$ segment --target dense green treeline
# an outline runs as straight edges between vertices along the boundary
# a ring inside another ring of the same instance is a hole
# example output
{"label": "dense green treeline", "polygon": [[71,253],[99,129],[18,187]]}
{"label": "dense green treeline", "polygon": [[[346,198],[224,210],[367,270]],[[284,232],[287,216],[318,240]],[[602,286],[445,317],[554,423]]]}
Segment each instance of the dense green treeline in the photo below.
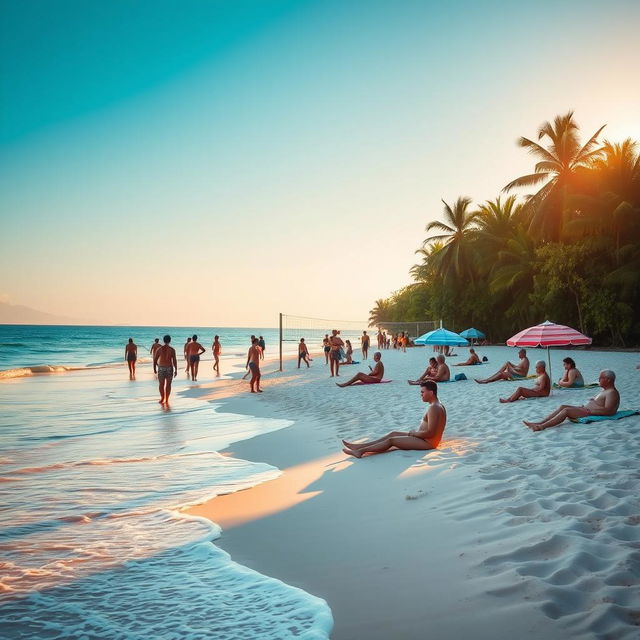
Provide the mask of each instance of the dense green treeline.
{"label": "dense green treeline", "polygon": [[596,344],[623,346],[640,345],[640,156],[636,142],[628,139],[620,143],[598,142],[603,127],[582,145],[572,112],[541,125],[536,141],[521,137],[517,143],[536,159],[533,173],[513,180],[503,189],[507,193],[518,187],[542,187],[519,202],[514,195],[503,195],[474,208],[470,198],[461,197],[453,204],[444,203],[443,220],[427,224],[427,238],[416,252],[420,261],[410,270],[414,282],[386,298],[377,300],[369,318],[373,325],[381,321],[409,321],[444,318],[446,327],[459,331],[474,325],[485,332],[492,341],[503,341],[523,328],[547,320],[572,326],[594,338]]}

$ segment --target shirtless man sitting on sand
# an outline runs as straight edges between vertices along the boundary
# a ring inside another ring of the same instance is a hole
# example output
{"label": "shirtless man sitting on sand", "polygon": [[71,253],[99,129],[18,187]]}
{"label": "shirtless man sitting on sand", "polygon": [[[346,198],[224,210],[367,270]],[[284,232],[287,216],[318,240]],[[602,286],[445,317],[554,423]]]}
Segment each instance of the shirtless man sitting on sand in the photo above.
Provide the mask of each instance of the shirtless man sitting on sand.
{"label": "shirtless man sitting on sand", "polygon": [[518,364],[516,365],[508,361],[493,375],[483,380],[479,379],[475,379],[476,383],[484,384],[494,382],[500,380],[509,380],[521,378],[525,378],[528,373],[530,364],[528,359],[526,356],[526,349],[520,349],[518,353],[520,360]]}
{"label": "shirtless man sitting on sand", "polygon": [[154,353],[153,364],[153,369],[157,376],[159,383],[160,400],[159,403],[168,406],[169,396],[171,392],[172,380],[177,374],[177,362],[175,349],[170,346],[171,336],[165,335],[163,339],[164,344],[157,349]]}
{"label": "shirtless man sitting on sand", "polygon": [[615,373],[610,370],[604,370],[600,373],[598,382],[603,390],[581,407],[568,405],[562,405],[540,422],[523,421],[525,425],[534,431],[540,431],[558,425],[567,419],[574,419],[589,416],[609,416],[615,414],[619,408],[620,398],[619,393],[615,386]]}
{"label": "shirtless man sitting on sand", "polygon": [[474,349],[475,348],[469,348],[469,358],[464,362],[458,363],[452,366],[465,366],[481,364],[480,358],[479,358]]}
{"label": "shirtless man sitting on sand", "polygon": [[431,380],[435,382],[446,382],[450,380],[450,370],[445,361],[445,356],[441,354],[436,357],[437,368],[435,374],[429,374],[429,366],[427,369],[419,379],[413,381],[408,379],[409,385],[418,385],[427,380]]}
{"label": "shirtless man sitting on sand", "polygon": [[367,374],[360,372],[355,375],[348,381],[342,384],[336,383],[338,387],[344,387],[352,385],[357,382],[359,382],[367,384],[378,383],[382,380],[384,373],[384,366],[381,360],[381,353],[378,351],[374,353],[373,357],[375,364],[373,368],[369,366],[371,373]]}
{"label": "shirtless man sitting on sand", "polygon": [[546,365],[544,361],[540,360],[536,362],[535,367],[537,378],[533,388],[518,387],[510,397],[498,399],[502,403],[506,403],[513,402],[521,398],[548,397],[551,389],[551,382],[546,370]]}
{"label": "shirtless man sitting on sand", "polygon": [[403,450],[428,450],[437,448],[441,440],[446,424],[446,411],[443,405],[437,399],[437,384],[432,381],[426,381],[421,384],[420,394],[423,402],[429,403],[429,407],[422,420],[418,430],[405,432],[397,431],[391,432],[379,439],[363,443],[353,443],[343,440],[344,447],[342,452],[360,459],[364,453],[382,453],[394,447]]}

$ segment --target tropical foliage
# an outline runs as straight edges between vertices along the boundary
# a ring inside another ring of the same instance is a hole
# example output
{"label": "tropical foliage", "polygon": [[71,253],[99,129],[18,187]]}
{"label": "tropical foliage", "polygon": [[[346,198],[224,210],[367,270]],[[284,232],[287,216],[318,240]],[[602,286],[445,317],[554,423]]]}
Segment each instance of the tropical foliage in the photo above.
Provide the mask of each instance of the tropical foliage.
{"label": "tropical foliage", "polygon": [[536,193],[499,197],[475,206],[469,197],[460,197],[451,205],[443,200],[442,219],[426,224],[427,237],[416,253],[418,261],[410,271],[414,283],[393,293],[389,298],[377,300],[371,312],[372,325],[384,321],[411,321],[443,318],[447,327],[459,330],[475,325],[485,331],[493,342],[504,340],[526,326],[547,320],[574,326],[602,344],[625,346],[640,344],[640,155],[637,143],[629,139],[619,143],[598,140],[603,126],[583,144],[572,111],[543,124],[537,132],[537,141],[522,137],[517,143],[536,158],[532,173],[515,179],[505,185],[504,192],[535,186]]}

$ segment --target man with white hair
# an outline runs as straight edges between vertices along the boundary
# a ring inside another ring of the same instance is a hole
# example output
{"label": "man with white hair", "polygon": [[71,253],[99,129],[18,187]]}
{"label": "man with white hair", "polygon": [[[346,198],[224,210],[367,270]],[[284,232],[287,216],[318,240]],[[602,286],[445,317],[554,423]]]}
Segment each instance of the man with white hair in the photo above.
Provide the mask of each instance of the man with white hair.
{"label": "man with white hair", "polygon": [[523,421],[525,425],[534,431],[540,431],[560,424],[567,419],[573,419],[590,416],[609,416],[615,414],[619,408],[620,400],[619,393],[615,386],[615,373],[610,370],[604,370],[600,373],[598,383],[603,390],[581,407],[566,405],[561,406],[540,422]]}
{"label": "man with white hair", "polygon": [[535,382],[533,388],[518,387],[510,397],[506,398],[499,398],[501,403],[506,403],[513,402],[521,398],[548,397],[551,389],[551,382],[546,370],[546,363],[542,360],[535,362],[535,369],[537,377]]}

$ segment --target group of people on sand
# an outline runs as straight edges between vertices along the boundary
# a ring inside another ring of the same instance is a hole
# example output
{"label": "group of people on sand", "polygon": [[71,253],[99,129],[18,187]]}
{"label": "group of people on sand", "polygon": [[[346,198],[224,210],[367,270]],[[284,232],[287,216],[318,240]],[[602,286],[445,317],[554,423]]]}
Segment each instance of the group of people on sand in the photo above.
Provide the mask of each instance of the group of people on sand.
{"label": "group of people on sand", "polygon": [[[393,431],[375,440],[359,443],[342,440],[344,453],[359,458],[366,453],[381,453],[393,448],[405,450],[424,450],[435,449],[440,442],[446,425],[446,410],[437,397],[437,382],[450,380],[450,371],[444,355],[440,354],[435,358],[431,357],[426,371],[418,379],[408,383],[420,385],[422,400],[430,405],[417,431]],[[598,381],[601,391],[581,406],[563,404],[540,421],[523,421],[526,426],[535,432],[559,425],[567,419],[573,420],[591,416],[613,416],[619,409],[620,395],[615,386],[616,372],[606,369],[600,372]],[[518,387],[508,398],[500,398],[501,403],[513,402],[522,398],[547,397],[551,390],[551,383],[544,361],[540,360],[535,363],[536,378],[532,388]],[[527,377],[530,365],[524,349],[520,349],[518,363],[505,362],[496,373],[485,379],[475,381],[484,384],[502,380],[515,380]],[[561,388],[580,388],[585,386],[584,379],[572,357],[565,357],[563,361],[564,371],[557,384]],[[337,386],[346,386],[358,382],[367,383],[371,376],[359,373],[346,383]],[[453,366],[465,366],[479,364],[480,360],[472,347],[468,361]],[[380,380],[384,371],[380,352],[375,352],[374,359],[380,366]]]}

